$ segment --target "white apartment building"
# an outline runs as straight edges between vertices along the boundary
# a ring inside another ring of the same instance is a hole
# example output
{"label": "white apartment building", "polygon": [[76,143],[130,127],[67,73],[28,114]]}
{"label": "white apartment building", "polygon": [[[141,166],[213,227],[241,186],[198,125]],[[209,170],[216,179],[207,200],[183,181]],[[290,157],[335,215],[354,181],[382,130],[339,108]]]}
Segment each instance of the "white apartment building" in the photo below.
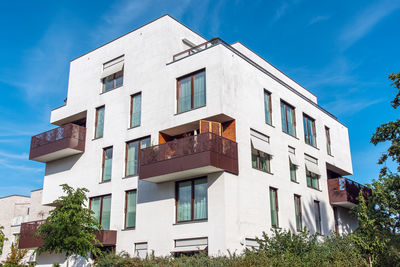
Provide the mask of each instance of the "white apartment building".
{"label": "white apartment building", "polygon": [[46,163],[43,192],[43,205],[49,205],[62,194],[61,184],[89,188],[90,206],[103,228],[100,238],[106,247],[138,255],[154,252],[158,256],[189,254],[204,250],[210,255],[226,254],[228,250],[240,252],[247,246],[254,244],[254,238],[275,227],[298,232],[305,227],[314,234],[329,235],[333,230],[342,233],[352,231],[358,224],[349,214],[349,208],[356,204],[355,198],[362,186],[341,176],[352,174],[352,166],[348,130],[337,118],[318,105],[316,96],[239,42],[228,44],[219,39],[208,40],[169,16],[165,15],[71,61],[67,100],[65,105],[51,111],[51,123],[60,127],[32,137],[30,159]]}

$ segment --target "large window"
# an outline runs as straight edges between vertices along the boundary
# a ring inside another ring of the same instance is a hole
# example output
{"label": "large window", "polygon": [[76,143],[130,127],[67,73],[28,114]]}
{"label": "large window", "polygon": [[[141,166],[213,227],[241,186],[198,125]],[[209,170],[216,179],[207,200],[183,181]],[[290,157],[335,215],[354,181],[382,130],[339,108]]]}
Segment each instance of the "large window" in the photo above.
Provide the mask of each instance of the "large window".
{"label": "large window", "polygon": [[253,130],[251,130],[251,136],[250,134],[251,144],[251,148],[252,166],[253,168],[264,171],[270,173],[271,169],[270,162],[272,155],[271,149],[269,143],[269,137],[262,134]]}
{"label": "large window", "polygon": [[316,135],[315,120],[308,116],[304,114],[303,116],[304,132],[305,138],[305,142],[310,145],[316,147]]}
{"label": "large window", "polygon": [[278,214],[279,211],[278,206],[278,200],[277,189],[275,188],[270,187],[269,192],[270,190],[270,203],[271,219],[271,223],[272,227],[279,227]]}
{"label": "large window", "polygon": [[178,79],[177,83],[178,85],[177,91],[178,113],[183,112],[200,107],[205,106],[206,104],[206,89],[205,70],[201,70]]}
{"label": "large window", "polygon": [[113,147],[103,148],[103,154],[102,173],[102,182],[111,180],[112,168],[113,149]]}
{"label": "large window", "polygon": [[110,226],[111,201],[111,195],[105,195],[107,196],[94,197],[90,199],[90,208],[94,213],[93,215],[95,219],[97,219],[103,230],[109,230]]}
{"label": "large window", "polygon": [[99,138],[103,137],[104,127],[104,120],[105,110],[105,106],[100,107],[96,108],[95,128],[95,138]]}
{"label": "large window", "polygon": [[177,206],[176,215],[176,220],[177,222],[198,220],[207,219],[208,215],[207,198],[207,188],[208,186],[206,177],[202,178],[190,180],[178,182],[176,184],[176,202]]}
{"label": "large window", "polygon": [[137,94],[131,96],[131,114],[130,127],[135,127],[140,125],[141,123],[141,106],[142,98],[141,93],[137,93]]}
{"label": "large window", "polygon": [[287,133],[293,136],[296,136],[296,132],[295,127],[296,123],[295,118],[295,108],[286,103],[282,101],[281,102],[281,110],[282,128],[283,132]]}
{"label": "large window", "polygon": [[267,92],[269,91],[264,90],[264,102],[265,118],[265,122],[268,124],[272,125],[272,110],[271,97],[271,93]]}
{"label": "large window", "polygon": [[131,190],[133,191],[128,191],[126,192],[125,203],[125,228],[134,228],[136,225],[136,213],[137,195],[137,191],[135,190]]}
{"label": "large window", "polygon": [[316,221],[316,231],[317,233],[322,234],[321,227],[321,217],[320,206],[320,202],[315,200],[314,203],[315,223]]}
{"label": "large window", "polygon": [[125,169],[125,176],[130,176],[135,175],[138,173],[139,161],[139,150],[150,146],[150,137],[145,137],[147,138],[144,138],[132,141],[126,143],[126,148]]}
{"label": "large window", "polygon": [[302,212],[301,201],[301,197],[298,195],[294,195],[295,214],[296,224],[296,230],[298,231],[302,231]]}
{"label": "large window", "polygon": [[332,155],[331,148],[330,130],[328,127],[325,127],[326,143],[327,153],[328,155]]}

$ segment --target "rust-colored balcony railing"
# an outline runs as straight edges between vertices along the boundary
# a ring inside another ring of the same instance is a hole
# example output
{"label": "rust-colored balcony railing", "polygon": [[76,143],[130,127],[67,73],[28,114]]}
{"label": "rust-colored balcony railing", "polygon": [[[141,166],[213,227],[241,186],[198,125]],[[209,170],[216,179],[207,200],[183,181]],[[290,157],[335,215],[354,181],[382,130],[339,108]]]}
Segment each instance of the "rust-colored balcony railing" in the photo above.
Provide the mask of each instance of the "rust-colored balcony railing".
{"label": "rust-colored balcony railing", "polygon": [[371,193],[370,189],[363,185],[344,177],[339,177],[341,178],[328,179],[328,184],[330,203],[348,208],[358,204],[357,196],[358,197],[360,191],[363,190],[363,194],[365,198],[369,197]]}
{"label": "rust-colored balcony railing", "polygon": [[[30,249],[38,247],[43,245],[43,240],[35,235],[35,233],[39,226],[45,222],[45,220],[38,220],[40,221],[35,221],[23,223],[21,225],[19,241],[19,249]],[[116,245],[117,231],[113,230],[102,230],[96,234],[95,232],[96,237],[100,242],[104,246],[112,246]]]}
{"label": "rust-colored balcony railing", "polygon": [[[156,182],[160,182],[178,178],[182,176],[193,174],[190,170],[204,168],[204,174],[215,171],[227,171],[238,175],[238,158],[237,143],[221,136],[211,133],[203,133],[198,135],[186,137],[162,144],[142,149],[140,155],[140,164],[139,175],[140,179],[145,179]],[[201,169],[200,172],[195,174],[201,174]]]}
{"label": "rust-colored balcony railing", "polygon": [[32,137],[31,142],[30,154],[29,159],[38,161],[46,162],[68,156],[84,152],[85,144],[86,128],[75,124],[70,123],[59,127],[37,135]]}

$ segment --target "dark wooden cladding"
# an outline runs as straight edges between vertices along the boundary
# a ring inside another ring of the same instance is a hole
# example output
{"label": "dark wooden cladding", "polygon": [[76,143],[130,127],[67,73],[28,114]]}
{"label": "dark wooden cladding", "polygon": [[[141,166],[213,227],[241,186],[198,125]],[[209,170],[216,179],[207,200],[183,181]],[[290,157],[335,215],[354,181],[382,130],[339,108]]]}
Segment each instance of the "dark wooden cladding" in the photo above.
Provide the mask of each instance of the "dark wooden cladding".
{"label": "dark wooden cladding", "polygon": [[338,178],[328,179],[328,184],[330,203],[334,205],[340,205],[344,203],[347,203],[351,205],[357,205],[358,203],[357,197],[358,197],[360,190],[363,190],[363,194],[366,199],[371,195],[371,191],[365,186],[351,180],[343,177]]}
{"label": "dark wooden cladding", "polygon": [[209,132],[193,136],[189,136],[162,144],[142,149],[140,155],[140,163],[139,178],[144,179],[153,177],[203,167],[212,166],[238,175],[238,158],[237,143],[221,136]]}
{"label": "dark wooden cladding", "polygon": [[[35,236],[35,232],[41,224],[45,223],[45,220],[41,220],[37,221],[27,222],[21,224],[19,242],[19,249],[32,249],[43,245],[43,240],[39,237]],[[105,246],[109,246],[116,245],[117,231],[113,230],[102,230],[98,233],[95,233],[97,239]]]}
{"label": "dark wooden cladding", "polygon": [[59,127],[32,137],[31,142],[30,152],[29,159],[41,161],[46,162],[46,160],[37,159],[39,158],[52,153],[65,149],[72,149],[77,151],[84,152],[85,148],[85,143],[86,129],[87,128],[70,123]]}

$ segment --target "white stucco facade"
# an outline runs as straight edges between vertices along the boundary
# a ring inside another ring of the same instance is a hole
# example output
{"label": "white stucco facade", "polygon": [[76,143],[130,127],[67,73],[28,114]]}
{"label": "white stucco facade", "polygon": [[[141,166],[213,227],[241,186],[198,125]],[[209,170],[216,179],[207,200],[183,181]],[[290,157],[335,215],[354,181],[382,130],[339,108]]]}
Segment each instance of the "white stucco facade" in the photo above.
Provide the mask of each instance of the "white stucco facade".
{"label": "white stucco facade", "polygon": [[[327,180],[327,169],[340,175],[352,174],[352,165],[347,127],[317,105],[317,97],[305,89],[240,43],[230,46],[219,44],[174,62],[172,56],[189,48],[182,40],[188,40],[197,45],[208,41],[167,15],[150,23],[71,61],[67,101],[66,105],[51,111],[51,123],[62,125],[80,118],[86,118],[86,141],[84,153],[52,161],[46,163],[43,193],[43,204],[49,205],[62,194],[60,185],[66,183],[71,186],[88,188],[90,197],[111,194],[111,213],[110,230],[117,230],[116,251],[125,251],[133,255],[136,243],[147,243],[147,251],[162,256],[170,255],[174,248],[174,240],[181,239],[207,237],[208,241],[207,248],[210,255],[226,254],[228,250],[239,252],[243,251],[245,239],[260,236],[263,231],[270,232],[271,226],[269,187],[276,188],[278,193],[279,216],[279,227],[296,231],[294,194],[301,196],[302,214],[302,224],[313,233],[316,229],[313,202],[319,200],[321,215],[321,235],[329,235],[335,228],[334,214],[329,198]],[[218,115],[235,119],[235,139],[238,145],[238,158],[239,174],[220,172],[206,174],[208,185],[207,193],[208,215],[206,220],[181,223],[176,222],[176,181],[154,183],[142,180],[137,176],[125,177],[126,142],[150,135],[152,145],[159,143],[159,132],[164,130],[177,131],[185,125]],[[206,106],[177,114],[177,78],[205,68],[206,80]],[[269,137],[272,156],[270,173],[252,168],[250,130],[252,129]],[[102,94],[102,79],[103,64],[122,55],[124,56],[123,86]],[[136,224],[135,229],[124,229],[125,191],[137,189]],[[282,132],[280,104],[282,100],[295,107],[296,127],[296,137]],[[318,160],[320,190],[307,187],[305,159],[308,155]],[[140,91],[142,96],[140,127],[129,128],[131,96]],[[316,148],[304,142],[303,113],[315,119],[316,133]],[[113,146],[111,181],[101,183],[103,148]],[[94,139],[96,108],[105,105],[104,134],[102,138]],[[289,146],[295,149],[295,155],[298,162],[297,183],[290,180],[288,150]],[[271,93],[272,125],[266,124],[264,110],[264,89]],[[330,129],[332,155],[327,155],[325,127]],[[346,231],[351,231],[357,224],[352,222]],[[350,219],[343,215],[341,222]]]}

